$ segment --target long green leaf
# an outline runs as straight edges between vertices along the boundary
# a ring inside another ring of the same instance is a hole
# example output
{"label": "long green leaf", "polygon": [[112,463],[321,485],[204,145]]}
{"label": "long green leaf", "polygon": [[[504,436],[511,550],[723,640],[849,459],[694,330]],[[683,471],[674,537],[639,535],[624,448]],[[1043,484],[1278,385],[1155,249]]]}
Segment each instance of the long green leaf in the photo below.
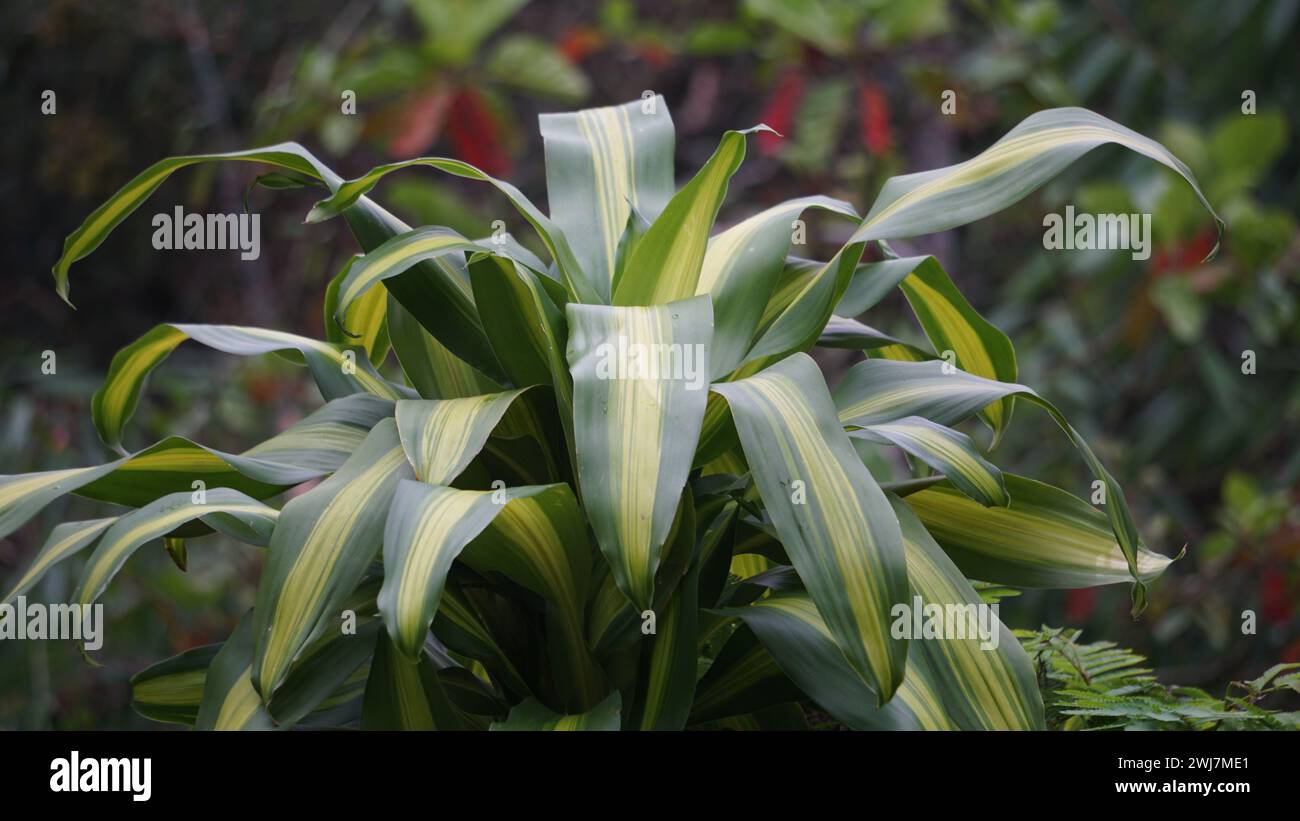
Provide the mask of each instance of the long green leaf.
{"label": "long green leaf", "polygon": [[[935,675],[920,652],[908,654],[906,674],[892,699],[884,706],[877,706],[875,695],[848,663],[813,599],[804,591],[790,590],[761,599],[746,607],[719,610],[721,614],[739,617],[753,630],[779,667],[800,689],[837,719],[856,729],[881,730],[954,729],[944,710]],[[773,676],[760,655],[751,655],[751,664],[759,666],[750,673],[751,685]]]}
{"label": "long green leaf", "polygon": [[123,428],[133,413],[149,374],[183,341],[192,339],[222,352],[244,356],[291,350],[301,354],[326,399],[334,399],[360,392],[367,392],[386,399],[403,398],[404,390],[387,382],[375,372],[367,357],[329,343],[272,330],[232,326],[168,324],[159,325],[114,356],[105,382],[92,399],[92,415],[102,440],[112,448],[124,453],[121,441]]}
{"label": "long green leaf", "polygon": [[347,279],[354,264],[363,257],[356,255],[349,259],[342,270],[329,281],[324,298],[324,318],[326,341],[339,346],[358,345],[364,348],[372,365],[379,367],[386,358],[389,350],[389,342],[386,317],[387,311],[387,292],[383,289],[374,289],[353,301],[344,311],[339,308],[339,289],[342,282]]}
{"label": "long green leaf", "polygon": [[54,566],[78,553],[94,542],[119,517],[109,517],[100,519],[63,523],[54,528],[29,567],[13,584],[8,592],[0,599],[0,603],[8,603],[29,590]]}
{"label": "long green leaf", "polygon": [[348,461],[329,479],[285,505],[271,540],[269,553],[258,590],[254,615],[255,652],[253,681],[264,702],[268,702],[322,618],[333,617],[359,581],[378,551],[389,502],[400,480],[413,476],[411,468],[404,455],[394,420],[382,419]]}
{"label": "long green leaf", "polygon": [[361,728],[365,730],[440,730],[463,729],[463,723],[446,692],[428,655],[422,651],[413,663],[395,650],[381,630],[365,690]]}
{"label": "long green leaf", "polygon": [[251,612],[246,614],[211,662],[206,675],[202,697],[194,728],[201,730],[268,730],[274,728],[274,723],[251,683],[253,644],[251,632],[253,620]]}
{"label": "long green leaf", "polygon": [[162,537],[196,518],[217,530],[252,544],[266,544],[280,512],[228,487],[205,491],[202,497],[188,492],[170,494],[121,517],[105,532],[88,560],[73,598],[78,604],[87,605],[96,600],[129,557],[143,544]]}
{"label": "long green leaf", "polygon": [[707,397],[708,347],[711,340],[712,316],[708,297],[697,297],[663,306],[643,307],[613,307],[569,304],[567,318],[570,331],[567,356],[574,382],[574,411],[577,460],[584,505],[601,548],[623,593],[642,611],[649,608],[653,600],[654,577],[695,452]]}
{"label": "long green leaf", "polygon": [[[573,296],[582,302],[597,302],[601,300],[576,259],[564,233],[521,192],[512,184],[493,178],[471,165],[455,159],[439,158],[419,158],[375,167],[362,176],[339,185],[332,196],[316,204],[307,217],[307,222],[319,222],[345,212],[352,213],[351,208],[387,174],[410,167],[430,167],[458,176],[486,182],[497,188],[533,227],[558,265],[566,285]],[[398,297],[406,304],[399,292]]]}
{"label": "long green leaf", "polygon": [[711,353],[711,376],[718,379],[738,366],[753,340],[766,306],[784,268],[785,259],[796,233],[793,221],[808,209],[819,208],[857,221],[858,215],[849,203],[821,196],[814,196],[787,201],[767,209],[712,237],[709,241],[696,287],[696,294],[710,294],[715,310],[714,344]]}
{"label": "long green leaf", "polygon": [[261,163],[281,167],[313,179],[329,179],[334,176],[311,155],[295,143],[284,143],[267,147],[228,153],[172,157],[157,162],[132,179],[109,200],[89,215],[80,227],[67,237],[61,256],[53,268],[57,292],[67,302],[69,291],[68,272],[72,264],[93,252],[117,226],[138,207],[176,170],[195,164],[216,161],[241,161]]}
{"label": "long green leaf", "polygon": [[610,301],[616,268],[616,250],[630,214],[637,212],[650,222],[656,219],[674,194],[674,128],[666,102],[658,96],[610,107],[541,115],[539,121],[544,144],[548,196],[552,221],[569,240],[575,257],[602,303]]}
{"label": "long green leaf", "polygon": [[1188,183],[1221,230],[1223,223],[1201,192],[1189,169],[1160,144],[1097,114],[1082,108],[1057,108],[1030,115],[987,150],[965,162],[943,168],[888,179],[860,228],[853,234],[852,242],[915,236],[955,228],[1004,209],[1025,197],[1084,154],[1104,144],[1117,144],[1148,157],[1175,171]]}
{"label": "long green leaf", "polygon": [[981,455],[971,439],[966,435],[918,416],[909,416],[887,423],[882,423],[851,432],[851,436],[867,438],[892,444],[913,455],[946,476],[958,490],[985,506],[1007,506],[1009,499],[1000,470]]}
{"label": "long green leaf", "polygon": [[149,666],[131,677],[132,706],[140,715],[155,721],[193,726],[196,720],[202,699],[208,669],[213,659],[222,648],[221,642],[193,648]]}
{"label": "long green leaf", "polygon": [[712,386],[727,400],[758,490],[786,549],[836,641],[855,670],[876,691],[880,705],[887,703],[903,679],[907,643],[889,638],[889,610],[907,597],[907,576],[902,538],[888,501],[858,457],[840,424],[820,372],[810,357],[798,353],[747,379]]}
{"label": "long green leaf", "polygon": [[899,616],[917,622],[915,608],[920,603],[922,622],[935,611],[942,612],[943,626],[953,631],[953,635],[913,636],[913,649],[909,659],[909,676],[913,662],[924,656],[926,665],[934,674],[932,687],[942,699],[947,717],[962,729],[1005,730],[1044,729],[1043,706],[1033,665],[1012,632],[997,617],[996,611],[985,610],[981,618],[979,609],[986,606],[971,585],[934,540],[904,501],[892,496],[891,503],[898,517],[907,549],[908,574],[915,598]]}
{"label": "long green leaf", "polygon": [[696,288],[713,224],[726,194],[729,181],[744,159],[747,132],[727,131],[717,149],[693,179],[674,195],[663,211],[638,240],[623,269],[616,273],[613,291],[613,305],[656,305],[687,298],[697,294]]}
{"label": "long green leaf", "polygon": [[[850,369],[835,391],[835,400],[843,424],[862,427],[914,415],[929,419],[937,424],[951,426],[973,415],[993,402],[1014,395],[1043,408],[1061,428],[1105,490],[1105,510],[1115,536],[1127,561],[1133,582],[1133,616],[1140,614],[1146,607],[1146,587],[1138,565],[1139,535],[1122,489],[1085,441],[1054,406],[1023,385],[997,382],[972,375],[941,362],[899,362],[881,359],[862,362]],[[1016,495],[1010,490],[1013,505]]]}
{"label": "long green leaf", "polygon": [[[1073,588],[1109,584],[1132,580],[1128,562],[1105,516],[1086,502],[1060,489],[1018,475],[1004,474],[1012,502],[1007,508],[984,508],[950,488],[938,486],[907,496],[906,500],[929,531],[968,576],[988,581],[1026,587]],[[1141,581],[1149,581],[1160,575],[1172,560],[1138,545],[1136,570]]]}

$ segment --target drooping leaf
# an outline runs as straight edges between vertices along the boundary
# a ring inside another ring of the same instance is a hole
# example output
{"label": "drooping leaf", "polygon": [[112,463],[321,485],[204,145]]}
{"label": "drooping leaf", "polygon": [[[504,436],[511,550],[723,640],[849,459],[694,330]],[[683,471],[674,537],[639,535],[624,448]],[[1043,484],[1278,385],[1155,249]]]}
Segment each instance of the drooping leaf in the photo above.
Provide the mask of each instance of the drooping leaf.
{"label": "drooping leaf", "polygon": [[75,555],[93,543],[119,517],[110,517],[93,520],[63,523],[54,528],[29,567],[12,585],[8,593],[0,600],[0,604],[7,603],[31,589],[55,565]]}
{"label": "drooping leaf", "polygon": [[245,542],[266,545],[280,512],[236,491],[225,487],[204,491],[203,496],[188,492],[170,494],[118,518],[103,535],[87,562],[72,599],[83,606],[95,602],[127,560],[141,545],[164,536],[192,520],[199,519],[212,528]]}
{"label": "drooping leaf", "polygon": [[[556,262],[571,294],[580,301],[587,302],[601,301],[587,276],[575,258],[566,235],[517,188],[511,184],[494,178],[469,164],[458,160],[442,158],[418,158],[376,167],[362,176],[339,185],[332,196],[316,204],[307,217],[307,222],[319,222],[345,212],[352,213],[351,208],[385,176],[394,171],[410,167],[428,166],[458,176],[486,182],[497,188],[532,226]],[[400,292],[395,292],[403,303],[407,302]]]}
{"label": "drooping leaf", "polygon": [[[1004,474],[1011,501],[1006,508],[985,508],[952,489],[939,485],[908,496],[906,501],[930,533],[969,577],[1022,587],[1074,588],[1117,583],[1133,579],[1126,558],[1104,514],[1067,492],[1022,476]],[[1160,575],[1172,560],[1138,544],[1137,571],[1139,579],[1149,581]]]}
{"label": "drooping leaf", "polygon": [[[1138,566],[1139,536],[1122,489],[1085,441],[1054,406],[1023,385],[996,382],[966,373],[943,362],[903,362],[881,359],[862,362],[850,369],[835,391],[835,400],[843,424],[864,427],[913,415],[924,417],[939,425],[951,426],[975,414],[992,402],[1014,395],[1043,408],[1063,430],[1098,481],[1104,485],[1106,515],[1126,559],[1133,581],[1133,616],[1140,614],[1146,608],[1146,588]],[[1015,491],[1009,488],[1013,501]]]}
{"label": "drooping leaf", "polygon": [[1221,231],[1223,223],[1203,195],[1189,169],[1160,144],[1106,118],[1082,108],[1059,108],[1033,113],[985,151],[970,160],[951,166],[892,178],[886,182],[862,225],[855,233],[851,242],[916,236],[954,228],[993,214],[1019,201],[1090,150],[1109,143],[1117,144],[1157,161],[1179,174],[1192,188]]}
{"label": "drooping leaf", "polygon": [[168,323],[159,325],[114,356],[105,383],[92,398],[92,415],[102,440],[111,447],[123,453],[121,438],[123,429],[133,413],[149,374],[182,342],[190,338],[223,352],[243,356],[290,350],[301,354],[326,399],[335,399],[359,392],[367,392],[386,399],[397,399],[404,395],[404,390],[386,381],[375,372],[365,355],[324,342],[277,331],[233,326],[185,325]]}

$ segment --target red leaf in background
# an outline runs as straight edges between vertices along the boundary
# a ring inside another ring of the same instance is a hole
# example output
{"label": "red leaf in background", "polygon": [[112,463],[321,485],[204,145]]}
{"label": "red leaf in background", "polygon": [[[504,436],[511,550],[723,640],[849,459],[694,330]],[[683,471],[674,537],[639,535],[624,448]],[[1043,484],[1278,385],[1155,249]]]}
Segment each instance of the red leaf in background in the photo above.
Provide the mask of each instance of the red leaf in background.
{"label": "red leaf in background", "polygon": [[1097,594],[1096,588],[1080,588],[1067,591],[1065,605],[1065,620],[1067,624],[1075,625],[1085,623],[1094,610]]}
{"label": "red leaf in background", "polygon": [[574,26],[565,30],[558,39],[557,48],[570,63],[577,63],[604,45],[604,38],[601,32],[594,28],[587,26]]}
{"label": "red leaf in background", "polygon": [[640,56],[655,69],[663,69],[669,66],[673,60],[673,54],[662,42],[647,40],[637,44],[636,49]]}
{"label": "red leaf in background", "polygon": [[1153,273],[1161,274],[1185,271],[1197,267],[1214,246],[1216,239],[1216,232],[1207,229],[1188,242],[1166,249],[1160,249],[1153,255],[1149,265]]}
{"label": "red leaf in background", "polygon": [[510,161],[503,147],[498,125],[480,95],[472,88],[467,87],[462,89],[453,101],[447,126],[448,135],[454,147],[455,156],[494,176],[509,175]]}
{"label": "red leaf in background", "polygon": [[861,135],[864,147],[870,154],[879,156],[887,152],[891,144],[890,113],[887,99],[877,84],[872,81],[867,81],[860,86],[859,97],[859,114]]}
{"label": "red leaf in background", "polygon": [[1268,622],[1274,624],[1285,623],[1289,618],[1291,611],[1291,603],[1287,592],[1283,574],[1275,568],[1271,568],[1266,571],[1261,588],[1262,610],[1262,616]]}
{"label": "red leaf in background", "polygon": [[[801,68],[795,67],[786,71],[769,97],[759,117],[759,122],[763,123],[783,135],[787,135],[791,132],[795,114],[804,94],[806,83],[806,77]],[[761,153],[771,155],[779,150],[781,138],[774,134],[760,132],[757,136],[758,145]]]}
{"label": "red leaf in background", "polygon": [[390,155],[398,159],[405,159],[421,155],[435,142],[441,131],[455,90],[439,87],[418,95],[408,101],[397,125],[397,133],[390,139],[388,148]]}

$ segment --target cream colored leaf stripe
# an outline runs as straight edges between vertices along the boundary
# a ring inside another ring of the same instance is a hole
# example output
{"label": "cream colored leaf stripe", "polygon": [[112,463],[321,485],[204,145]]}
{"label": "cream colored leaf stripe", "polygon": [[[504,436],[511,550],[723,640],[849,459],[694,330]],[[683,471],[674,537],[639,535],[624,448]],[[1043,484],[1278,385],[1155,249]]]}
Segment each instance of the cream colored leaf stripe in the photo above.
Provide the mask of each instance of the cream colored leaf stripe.
{"label": "cream colored leaf stripe", "polygon": [[99,519],[61,524],[55,527],[39,551],[31,566],[13,584],[8,593],[0,599],[0,603],[8,603],[31,588],[53,566],[74,555],[93,543],[103,531],[116,522],[118,516]]}
{"label": "cream colored leaf stripe", "polygon": [[759,491],[788,552],[839,645],[856,671],[876,690],[883,705],[902,681],[906,646],[889,639],[889,609],[907,594],[902,540],[882,492],[867,472],[838,425],[819,370],[809,357],[798,353],[752,377],[736,382],[715,384],[714,389],[728,400],[747,459],[753,468]]}
{"label": "cream colored leaf stripe", "polygon": [[1183,177],[1222,230],[1222,222],[1207,201],[1189,170],[1162,145],[1095,113],[1081,108],[1060,108],[1039,112],[1029,116],[991,147],[968,161],[944,168],[890,179],[852,241],[911,236],[943,230],[981,218],[1018,201],[1079,157],[1096,147],[1109,143],[1121,145],[1171,168]]}
{"label": "cream colored leaf stripe", "polygon": [[1146,588],[1139,567],[1140,538],[1122,488],[1083,439],[1056,407],[1023,385],[997,382],[966,373],[958,369],[945,370],[946,363],[936,362],[913,363],[884,360],[869,360],[852,367],[836,389],[835,398],[841,421],[846,425],[863,426],[911,415],[923,416],[938,424],[950,426],[974,414],[991,402],[1013,395],[1045,410],[1063,431],[1096,478],[1105,485],[1106,501],[1104,511],[1128,564],[1132,581],[1132,612],[1135,617],[1145,609],[1147,602]]}
{"label": "cream colored leaf stripe", "polygon": [[979,596],[930,536],[920,521],[904,501],[891,497],[891,503],[899,517],[907,550],[909,580],[916,595],[928,606],[935,605],[961,614],[957,618],[967,618],[962,638],[955,637],[958,626],[951,621],[945,624],[954,630],[954,636],[922,639],[912,653],[926,654],[941,680],[940,693],[946,697],[947,715],[962,717],[973,724],[970,729],[1007,730],[1043,729],[1043,707],[1031,661],[1010,631],[993,616],[985,624],[1000,633],[996,647],[989,646],[977,635],[970,635],[970,618],[982,604]]}
{"label": "cream colored leaf stripe", "polygon": [[917,416],[909,416],[890,423],[876,424],[862,430],[851,432],[851,436],[873,435],[910,453],[945,475],[962,492],[986,506],[1006,506],[1010,501],[1000,470],[985,459],[976,448],[974,442],[966,435]]}
{"label": "cream colored leaf stripe", "polygon": [[492,432],[502,420],[512,403],[526,389],[517,389],[497,393],[453,399],[423,400],[404,400],[397,403],[396,410],[397,427],[403,447],[415,471],[416,478],[431,485],[446,485],[457,477],[483,448]]}
{"label": "cream colored leaf stripe", "polygon": [[330,479],[286,504],[272,538],[267,565],[263,572],[254,613],[254,685],[267,703],[299,652],[305,647],[318,620],[343,602],[367,568],[378,546],[391,497],[398,483],[412,473],[398,438],[394,421],[382,420],[348,461]]}
{"label": "cream colored leaf stripe", "polygon": [[310,223],[319,222],[337,216],[374,188],[383,177],[395,171],[412,167],[431,167],[456,176],[487,182],[501,192],[516,209],[532,226],[556,262],[571,294],[584,303],[600,301],[577,262],[565,236],[551,220],[544,214],[514,185],[494,178],[471,165],[455,159],[426,157],[375,167],[362,176],[340,184],[330,197],[315,204],[305,220]]}
{"label": "cream colored leaf stripe", "polygon": [[282,143],[266,147],[232,153],[183,156],[164,159],[146,169],[126,184],[106,202],[88,216],[81,226],[66,238],[61,256],[53,268],[57,292],[67,302],[69,293],[68,272],[73,263],[94,251],[112,231],[156,190],[175,171],[194,164],[215,161],[241,161],[262,163],[285,168],[316,179],[330,179],[334,176],[309,153],[296,143]]}

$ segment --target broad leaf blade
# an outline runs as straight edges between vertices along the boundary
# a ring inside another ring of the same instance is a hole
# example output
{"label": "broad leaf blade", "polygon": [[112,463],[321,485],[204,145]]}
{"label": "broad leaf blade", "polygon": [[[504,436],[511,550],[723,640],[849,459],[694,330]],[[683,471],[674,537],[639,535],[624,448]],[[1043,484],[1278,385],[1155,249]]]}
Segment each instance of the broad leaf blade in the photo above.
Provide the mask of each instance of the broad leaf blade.
{"label": "broad leaf blade", "polygon": [[544,144],[548,196],[552,221],[569,240],[575,257],[602,302],[610,302],[615,272],[617,247],[631,212],[635,209],[651,222],[656,219],[674,194],[674,128],[665,100],[659,96],[610,107],[540,115],[539,122]]}
{"label": "broad leaf blade", "polygon": [[907,576],[902,538],[886,497],[861,462],[840,425],[818,367],[807,355],[796,354],[745,380],[715,384],[713,389],[727,399],[740,439],[764,503],[788,553],[849,662],[885,705],[902,681],[908,644],[889,637],[890,608],[907,598]]}
{"label": "broad leaf blade", "polygon": [[384,419],[372,431],[356,452],[331,478],[285,505],[271,540],[269,554],[258,591],[254,616],[255,653],[253,683],[267,703],[307,643],[320,619],[334,615],[361,578],[377,552],[389,503],[399,481],[412,475],[392,420]]}
{"label": "broad leaf blade", "polygon": [[652,604],[654,575],[694,456],[707,396],[708,351],[712,328],[712,313],[706,296],[660,306],[640,307],[568,306],[569,338],[567,356],[574,382],[575,440],[583,502],[605,558],[609,561],[620,589],[642,611]]}

